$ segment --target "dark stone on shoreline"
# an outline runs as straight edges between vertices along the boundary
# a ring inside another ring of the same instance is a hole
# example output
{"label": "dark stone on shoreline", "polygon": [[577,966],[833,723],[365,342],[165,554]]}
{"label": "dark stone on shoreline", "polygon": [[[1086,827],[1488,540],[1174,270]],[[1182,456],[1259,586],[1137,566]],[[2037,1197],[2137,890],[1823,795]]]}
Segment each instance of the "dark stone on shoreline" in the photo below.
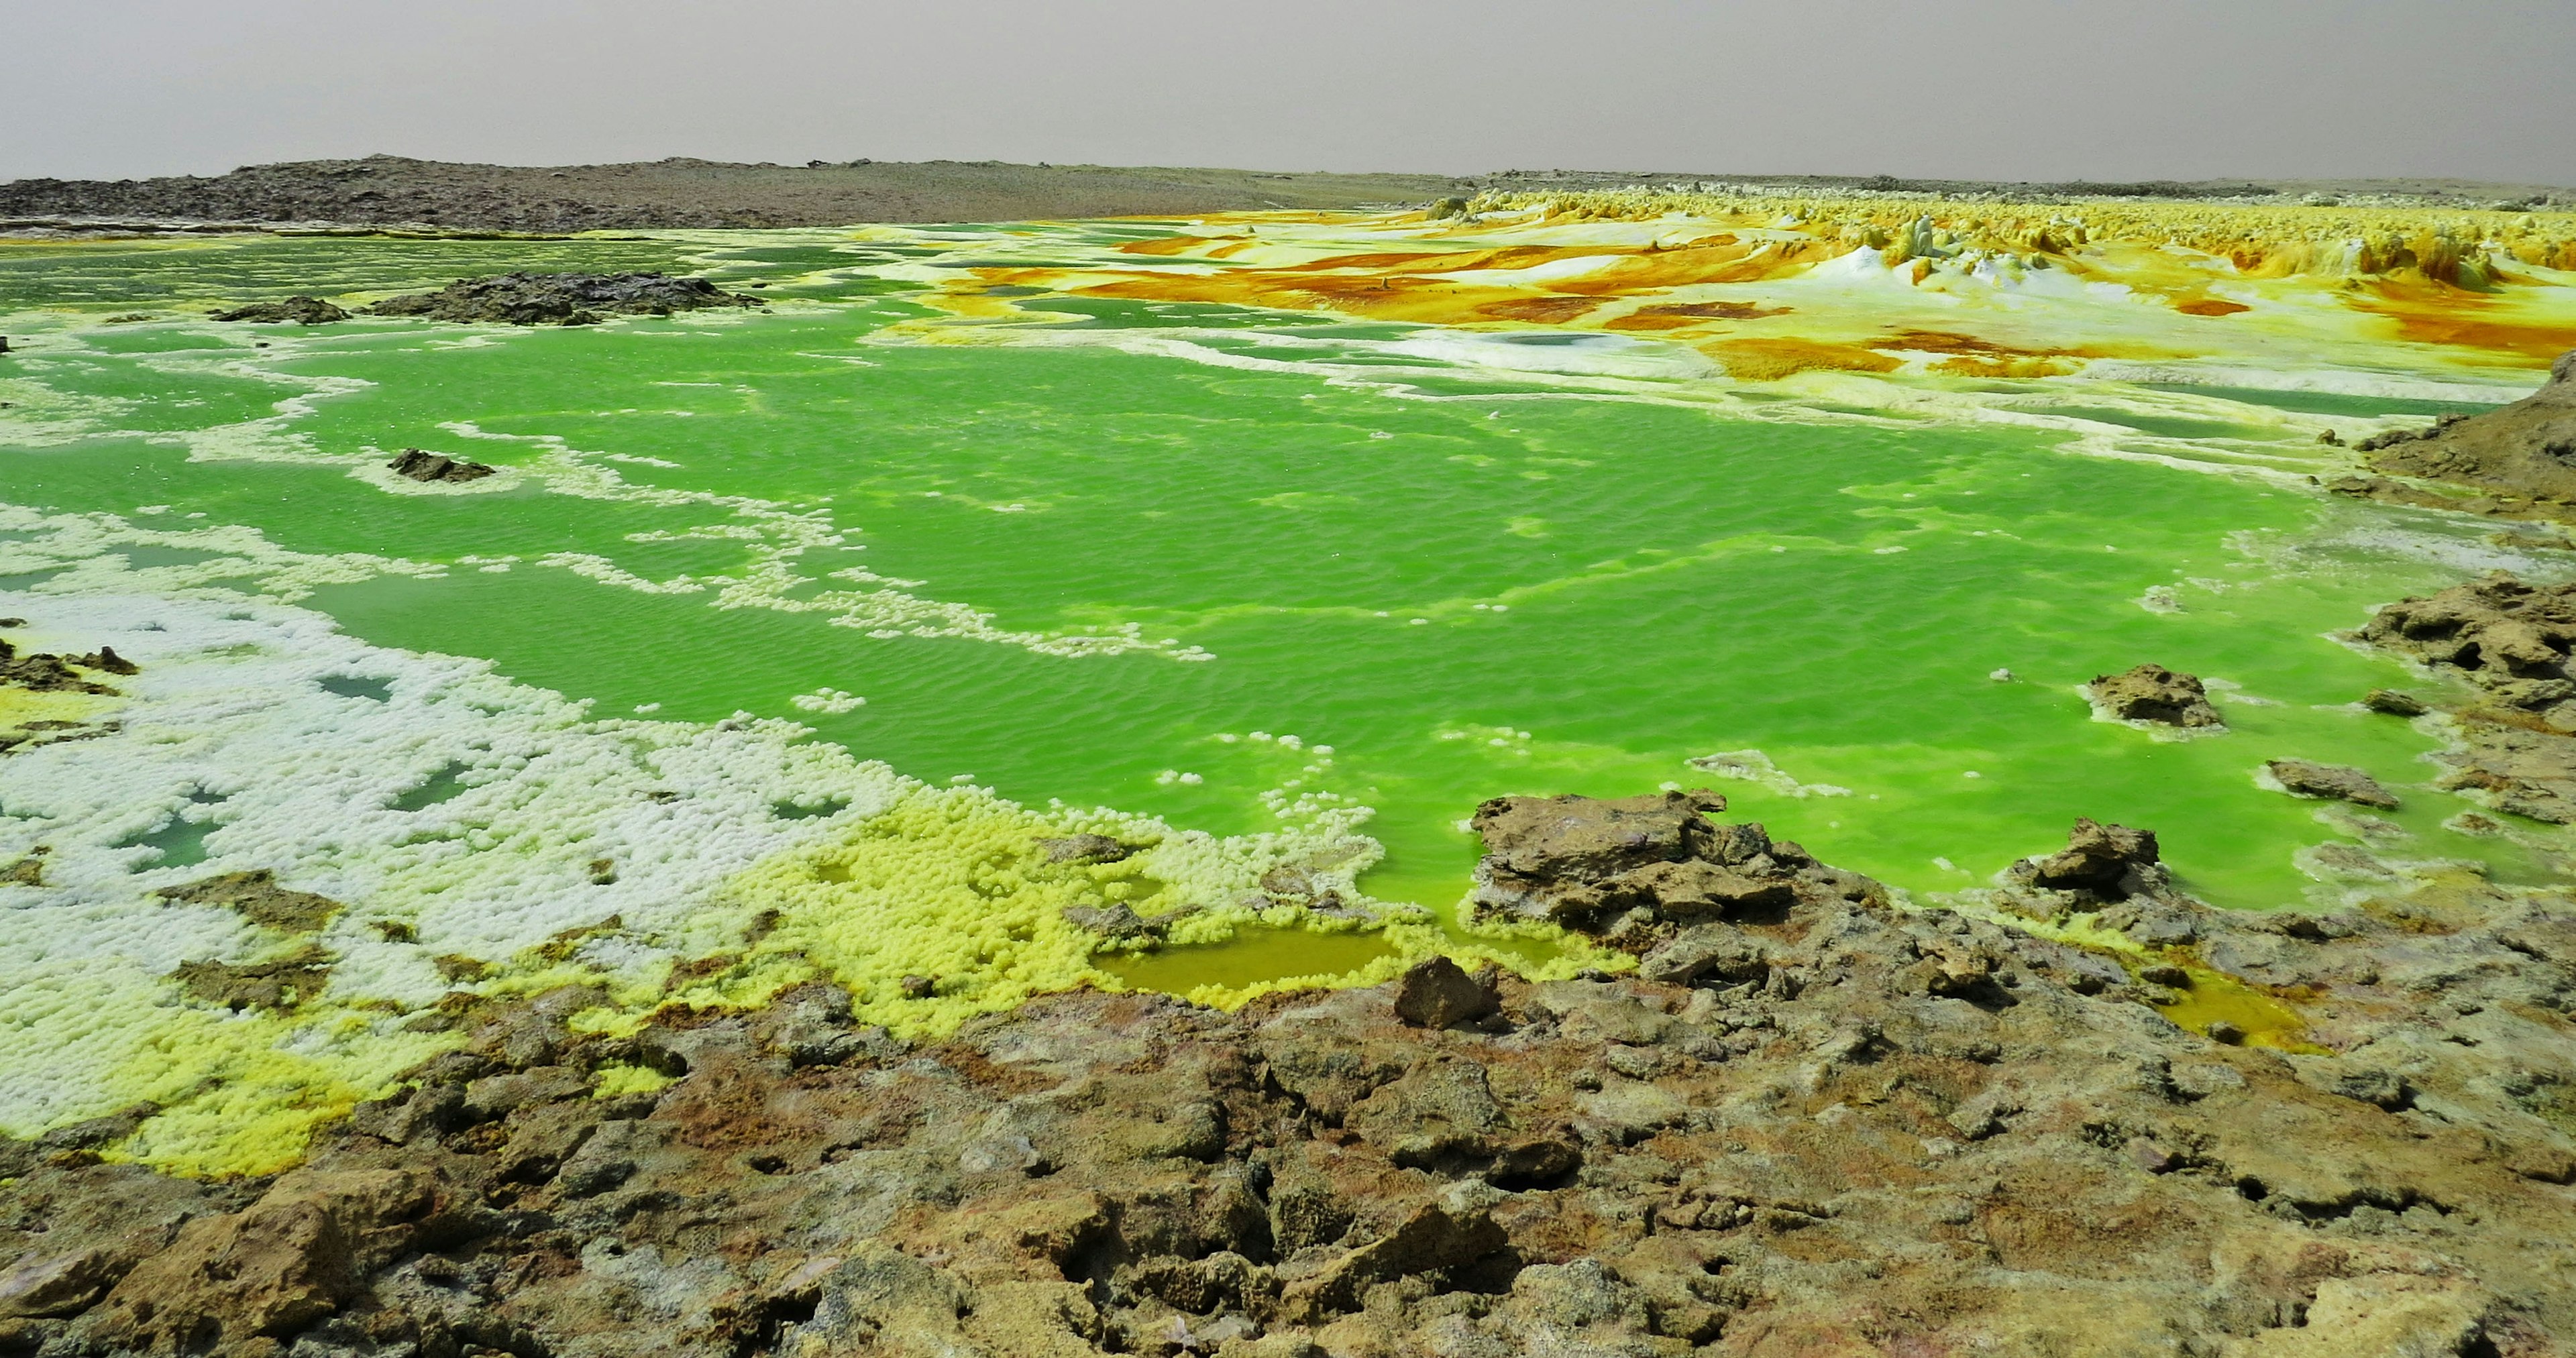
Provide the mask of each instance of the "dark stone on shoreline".
{"label": "dark stone on shoreline", "polygon": [[1062,837],[1038,839],[1035,843],[1051,863],[1109,863],[1123,861],[1136,851],[1133,847],[1107,835],[1085,833]]}
{"label": "dark stone on shoreline", "polygon": [[234,310],[211,313],[211,319],[221,322],[324,324],[348,320],[349,313],[336,305],[314,297],[298,295],[276,302],[254,303]]}
{"label": "dark stone on shoreline", "polygon": [[[2450,484],[2487,492],[2494,500],[2448,502],[2445,507],[2525,517],[2576,520],[2576,351],[2557,358],[2547,383],[2530,397],[2479,415],[2447,414],[2425,429],[2384,433],[2354,445],[2368,467],[2382,473]],[[2338,483],[2334,488],[2347,493],[2421,504],[2423,493],[2395,483],[2355,477],[2353,484]]]}
{"label": "dark stone on shoreline", "polygon": [[547,274],[518,272],[458,281],[439,291],[388,298],[365,309],[368,315],[421,318],[460,323],[496,323],[529,326],[597,324],[611,315],[663,315],[708,308],[761,306],[762,299],[723,292],[705,279],[649,272],[606,275],[573,273]]}
{"label": "dark stone on shoreline", "polygon": [[2207,699],[2205,687],[2200,678],[2148,662],[2118,675],[2099,675],[2086,686],[2088,694],[2105,711],[2122,720],[2134,720],[2192,729],[2221,728],[2224,720]]}
{"label": "dark stone on shoreline", "polygon": [[2044,858],[2026,859],[2012,867],[2012,878],[2046,890],[2085,892],[2109,901],[2149,893],[2163,884],[2159,848],[2154,832],[2079,817],[2070,833],[2068,847]]}
{"label": "dark stone on shoreline", "polygon": [[1443,1029],[1486,1017],[1499,1009],[1500,996],[1492,981],[1471,976],[1452,959],[1435,956],[1408,969],[1401,978],[1393,1006],[1401,1021],[1416,1027]]}
{"label": "dark stone on shoreline", "polygon": [[2363,770],[2346,766],[2336,766],[2295,759],[2276,759],[2267,762],[2266,769],[2286,789],[2296,795],[2338,800],[2383,809],[2396,809],[2400,801]]}
{"label": "dark stone on shoreline", "polygon": [[498,468],[476,462],[455,459],[416,448],[408,448],[385,465],[399,475],[424,483],[463,483],[494,475]]}
{"label": "dark stone on shoreline", "polygon": [[1105,907],[1067,907],[1062,912],[1064,919],[1076,927],[1098,934],[1113,941],[1127,941],[1161,936],[1162,929],[1159,923],[1143,919],[1131,906],[1121,903]]}
{"label": "dark stone on shoreline", "polygon": [[2430,710],[2425,702],[2406,692],[2386,689],[2373,689],[2361,701],[2368,710],[2388,715],[2410,718],[2423,715]]}

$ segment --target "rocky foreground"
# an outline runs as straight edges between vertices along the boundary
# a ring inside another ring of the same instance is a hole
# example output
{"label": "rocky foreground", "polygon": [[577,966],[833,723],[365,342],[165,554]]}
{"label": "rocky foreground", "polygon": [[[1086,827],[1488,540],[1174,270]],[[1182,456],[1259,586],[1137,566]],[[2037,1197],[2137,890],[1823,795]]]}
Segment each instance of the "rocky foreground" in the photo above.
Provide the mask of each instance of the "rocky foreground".
{"label": "rocky foreground", "polygon": [[[816,983],[754,1013],[669,1013],[632,1038],[579,1037],[563,1021],[594,998],[577,988],[503,1005],[459,993],[439,1018],[468,1040],[317,1142],[304,1166],[279,1178],[205,1184],[101,1159],[148,1108],[0,1149],[0,1354],[419,1355],[1170,1355],[1865,1354],[2534,1355],[2576,1351],[2576,912],[2560,897],[2490,888],[2367,895],[2335,913],[2241,918],[2202,909],[2172,888],[2150,834],[2088,823],[1973,915],[1891,906],[1883,889],[1738,822],[1709,793],[1612,800],[1507,798],[1482,809],[1481,910],[1565,921],[1640,954],[1638,974],[1540,984],[1431,961],[1394,986],[1270,997],[1229,1015],[1154,995],[1062,994],[917,1046],[850,1022],[845,994]],[[2094,949],[2041,936],[2077,918],[2104,929]]]}
{"label": "rocky foreground", "polygon": [[2547,383],[2530,397],[2480,415],[2447,415],[2429,427],[2380,435],[2355,446],[2369,472],[2340,478],[2328,486],[2338,493],[2421,507],[2463,510],[2516,519],[2576,522],[2576,350],[2557,358]]}

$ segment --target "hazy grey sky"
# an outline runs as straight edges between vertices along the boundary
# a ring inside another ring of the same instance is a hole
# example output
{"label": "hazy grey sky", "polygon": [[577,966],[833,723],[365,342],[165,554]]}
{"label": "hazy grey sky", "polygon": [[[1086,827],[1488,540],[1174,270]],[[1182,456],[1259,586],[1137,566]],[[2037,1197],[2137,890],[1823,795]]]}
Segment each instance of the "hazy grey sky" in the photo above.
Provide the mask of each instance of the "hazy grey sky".
{"label": "hazy grey sky", "polygon": [[382,153],[549,165],[687,155],[729,160],[961,159],[1447,172],[1556,167],[2037,179],[2436,175],[2576,185],[2576,0],[1268,0],[839,0],[0,0],[0,178],[216,173],[244,163]]}

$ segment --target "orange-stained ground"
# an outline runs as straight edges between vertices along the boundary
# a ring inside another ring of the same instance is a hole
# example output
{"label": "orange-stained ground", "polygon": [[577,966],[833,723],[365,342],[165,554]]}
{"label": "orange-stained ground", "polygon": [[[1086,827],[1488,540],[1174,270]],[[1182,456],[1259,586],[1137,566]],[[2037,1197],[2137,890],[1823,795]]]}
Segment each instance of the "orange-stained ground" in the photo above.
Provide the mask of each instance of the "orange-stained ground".
{"label": "orange-stained ground", "polygon": [[[2576,214],[2138,204],[2077,209],[1887,200],[1734,202],[1701,196],[1598,194],[1479,199],[1464,217],[1242,214],[1193,221],[1172,236],[1099,247],[1081,264],[953,270],[930,301],[951,320],[1059,322],[996,289],[1159,303],[1221,303],[1404,324],[1491,330],[1605,331],[1696,348],[1738,381],[1773,381],[1809,371],[2027,378],[2076,373],[2091,359],[2240,361],[2296,365],[2465,369],[2509,378],[2576,347]],[[936,339],[938,319],[914,327]]]}

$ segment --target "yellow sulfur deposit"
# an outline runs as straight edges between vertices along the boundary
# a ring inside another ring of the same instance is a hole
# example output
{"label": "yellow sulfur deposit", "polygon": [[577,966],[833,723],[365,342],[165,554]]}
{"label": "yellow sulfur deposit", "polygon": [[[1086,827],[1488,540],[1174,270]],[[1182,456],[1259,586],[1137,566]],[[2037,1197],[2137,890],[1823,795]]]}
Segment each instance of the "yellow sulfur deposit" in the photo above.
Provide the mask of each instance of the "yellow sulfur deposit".
{"label": "yellow sulfur deposit", "polygon": [[1208,217],[1180,235],[1103,248],[1081,264],[951,270],[928,301],[954,319],[914,323],[914,336],[946,342],[998,342],[994,320],[1062,321],[1062,314],[1018,309],[1014,291],[1323,311],[1371,320],[1510,332],[1535,329],[1632,334],[1697,349],[1738,381],[1771,382],[1808,372],[2014,378],[2079,375],[2102,363],[2250,364],[2275,368],[2368,367],[2414,348],[2430,367],[2488,366],[2500,376],[2538,368],[2576,344],[2576,213],[2130,202],[2054,206],[1896,198],[1779,199],[1643,192],[1485,195],[1447,219],[1414,212],[1371,218]]}

